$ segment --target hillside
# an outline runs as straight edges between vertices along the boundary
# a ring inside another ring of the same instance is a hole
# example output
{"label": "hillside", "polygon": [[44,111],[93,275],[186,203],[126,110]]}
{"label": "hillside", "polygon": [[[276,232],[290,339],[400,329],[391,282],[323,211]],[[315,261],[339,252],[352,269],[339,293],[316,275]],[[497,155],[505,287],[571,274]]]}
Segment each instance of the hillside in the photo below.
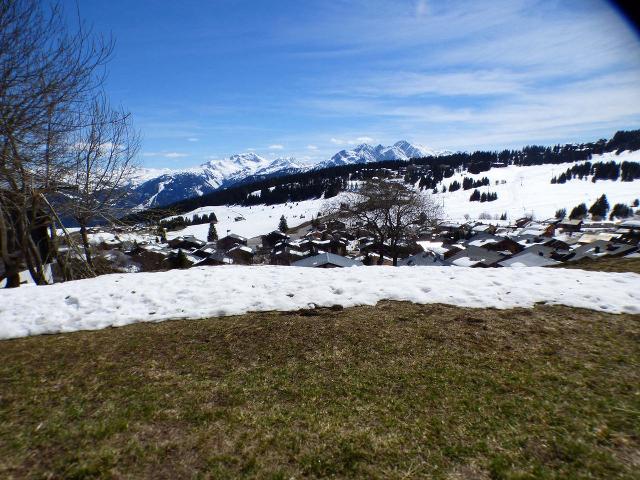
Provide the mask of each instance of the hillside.
{"label": "hillside", "polygon": [[[473,189],[433,194],[429,190],[423,190],[426,195],[433,195],[434,200],[444,207],[445,220],[464,221],[467,215],[474,220],[482,216],[496,219],[505,212],[509,221],[527,215],[532,215],[539,220],[553,217],[557,209],[565,208],[568,212],[581,202],[590,205],[604,193],[612,206],[616,203],[632,204],[636,198],[640,198],[640,180],[625,182],[621,180],[599,180],[594,183],[590,178],[569,181],[563,184],[551,184],[552,177],[572,166],[585,164],[586,160],[578,162],[524,166],[511,165],[474,174],[467,171],[455,173],[437,183],[437,188],[440,193],[443,186],[449,187],[453,181],[461,182],[466,177],[478,180],[487,176],[490,185],[477,188],[481,192],[493,192],[497,194],[497,200],[490,202],[472,202],[468,200]],[[219,234],[224,234],[228,231],[247,237],[265,234],[277,228],[279,217],[284,214],[290,227],[310,220],[326,208],[327,200],[320,198],[272,205],[220,205],[198,208],[180,215],[190,219],[196,214],[215,212],[219,222],[217,228]],[[593,156],[590,162],[640,162],[640,151],[630,152],[626,151],[619,154],[609,153]],[[190,226],[178,231],[169,233],[170,237],[178,235],[192,235],[206,241],[208,224]],[[239,217],[246,219],[241,221],[235,221]]]}
{"label": "hillside", "polygon": [[194,197],[199,197],[234,185],[250,183],[269,178],[275,178],[289,174],[348,165],[358,165],[383,161],[407,161],[413,158],[436,156],[448,152],[436,152],[423,146],[402,140],[390,146],[361,144],[350,150],[342,150],[327,160],[315,165],[309,165],[289,157],[267,159],[252,152],[232,155],[228,158],[217,160],[211,160],[197,167],[182,169],[142,169],[138,172],[131,185],[132,195],[131,201],[137,210],[152,207],[160,207]]}
{"label": "hillside", "polygon": [[[588,186],[578,187],[575,180],[567,185],[554,183],[550,201],[544,202],[540,192],[546,197],[553,178],[572,166],[589,162],[595,166],[598,162],[614,161],[620,167],[623,163],[631,164],[630,178],[617,177],[615,185],[607,185],[598,178],[595,185],[608,195],[620,196],[624,202],[633,201],[638,195],[628,194],[634,179],[640,179],[640,166],[636,152],[640,151],[640,130],[617,132],[611,139],[583,144],[568,144],[554,147],[528,146],[518,150],[506,150],[495,152],[447,153],[408,160],[388,160],[369,163],[358,163],[299,171],[287,174],[252,180],[179,201],[162,208],[153,208],[127,218],[132,221],[151,221],[177,214],[186,214],[200,207],[231,205],[273,205],[332,197],[354,186],[356,182],[377,176],[400,178],[426,192],[448,190],[453,180],[462,181],[466,176],[477,180],[488,177],[491,185],[485,185],[484,192],[498,193],[499,207],[471,205],[464,207],[464,194],[462,190],[453,195],[445,195],[439,198],[446,203],[450,197],[453,201],[450,215],[457,217],[467,214],[476,216],[485,211],[500,215],[506,211],[514,215],[533,212],[540,217],[554,215],[554,208],[572,208],[581,198],[590,199],[598,188]],[[466,191],[467,201],[472,191]],[[536,166],[541,168],[526,170]]]}

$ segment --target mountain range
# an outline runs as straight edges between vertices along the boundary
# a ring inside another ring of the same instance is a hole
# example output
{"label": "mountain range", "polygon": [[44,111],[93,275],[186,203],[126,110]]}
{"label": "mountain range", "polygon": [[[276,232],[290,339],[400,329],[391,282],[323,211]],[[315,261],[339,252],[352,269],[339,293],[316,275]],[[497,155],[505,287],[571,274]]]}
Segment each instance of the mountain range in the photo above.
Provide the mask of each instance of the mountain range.
{"label": "mountain range", "polygon": [[209,161],[197,167],[182,169],[141,169],[131,184],[136,209],[165,206],[184,199],[202,195],[252,179],[259,179],[284,175],[314,169],[319,169],[343,165],[368,163],[389,160],[399,161],[422,157],[443,155],[449,152],[437,152],[420,145],[402,140],[390,146],[362,144],[350,150],[341,150],[329,159],[314,165],[305,164],[292,157],[284,157],[270,160],[251,152],[233,155],[226,159]]}

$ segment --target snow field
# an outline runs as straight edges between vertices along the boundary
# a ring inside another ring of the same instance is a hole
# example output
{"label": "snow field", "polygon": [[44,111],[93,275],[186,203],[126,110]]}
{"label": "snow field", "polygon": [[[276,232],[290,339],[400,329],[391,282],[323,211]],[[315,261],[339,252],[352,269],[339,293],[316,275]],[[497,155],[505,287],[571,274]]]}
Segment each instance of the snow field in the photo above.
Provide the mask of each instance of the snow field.
{"label": "snow field", "polygon": [[[271,205],[239,206],[238,205],[202,207],[180,216],[191,219],[196,214],[200,215],[214,212],[218,220],[216,228],[219,238],[224,237],[229,232],[249,238],[265,234],[278,229],[280,217],[284,214],[290,228],[310,220],[317,215],[326,203],[325,199],[316,199],[294,203]],[[186,235],[193,235],[198,239],[206,241],[209,227],[207,224],[189,226],[181,230],[167,232],[167,238],[170,239]],[[235,221],[235,217],[242,217],[246,220]]]}
{"label": "snow field", "polygon": [[41,334],[93,330],[136,323],[185,318],[193,319],[241,314],[258,311],[288,311],[319,306],[341,305],[345,307],[360,305],[373,305],[383,299],[414,302],[422,304],[439,303],[476,308],[497,308],[532,307],[537,303],[557,304],[606,312],[640,314],[640,274],[593,272],[570,269],[523,268],[479,269],[440,267],[357,267],[341,269],[320,269],[274,266],[221,266],[148,273],[116,274],[46,286],[25,287],[0,291],[0,338],[5,339]]}
{"label": "snow field", "polygon": [[[442,191],[442,185],[448,187],[455,180],[461,183],[464,177],[480,179],[486,176],[490,181],[490,185],[478,188],[480,192],[496,192],[499,198],[492,202],[470,202],[469,198],[474,189],[434,194],[433,199],[443,206],[445,216],[453,220],[464,221],[464,215],[468,214],[473,219],[477,219],[484,211],[496,216],[506,212],[510,220],[532,213],[539,220],[553,217],[556,211],[561,208],[566,208],[568,214],[573,207],[583,202],[589,207],[602,194],[606,194],[611,208],[616,203],[632,204],[633,200],[640,197],[640,181],[630,182],[599,180],[595,183],[590,180],[573,179],[563,184],[550,184],[552,177],[558,176],[569,168],[585,162],[574,162],[554,165],[538,165],[522,167],[514,166],[495,168],[479,174],[457,173],[446,179],[438,186],[438,190]],[[590,162],[616,162],[631,161],[640,162],[640,151],[630,152],[626,151],[618,155],[611,153],[600,155],[594,155]]]}

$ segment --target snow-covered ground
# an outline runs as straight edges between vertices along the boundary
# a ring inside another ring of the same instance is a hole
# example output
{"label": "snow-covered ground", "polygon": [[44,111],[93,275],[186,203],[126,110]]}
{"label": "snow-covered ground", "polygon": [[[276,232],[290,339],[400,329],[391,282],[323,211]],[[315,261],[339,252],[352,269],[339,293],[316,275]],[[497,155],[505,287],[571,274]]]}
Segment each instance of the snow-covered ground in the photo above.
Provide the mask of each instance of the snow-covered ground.
{"label": "snow-covered ground", "polygon": [[[216,227],[219,238],[225,236],[227,232],[237,234],[248,238],[268,233],[278,229],[280,217],[284,215],[290,227],[296,226],[312,219],[312,215],[316,217],[325,204],[325,199],[317,199],[300,202],[274,205],[270,206],[264,205],[258,205],[249,207],[233,205],[229,206],[222,206],[202,207],[180,216],[191,219],[196,214],[200,215],[214,212],[218,220]],[[189,226],[182,230],[168,232],[167,237],[171,239],[183,235],[192,235],[202,240],[206,240],[209,228],[208,224]],[[245,218],[236,222],[237,217]]]}
{"label": "snow-covered ground", "polygon": [[439,303],[478,308],[492,307],[497,308],[530,307],[539,302],[585,308],[606,312],[640,314],[640,274],[594,272],[571,269],[549,269],[532,267],[527,269],[477,269],[442,267],[356,267],[341,269],[319,269],[271,266],[222,266],[149,273],[117,274],[47,286],[25,287],[0,291],[0,338],[13,338],[39,334],[90,330],[141,322],[150,322],[181,318],[201,318],[240,314],[253,311],[286,311],[323,306],[341,305],[347,307],[358,305],[372,305],[384,299],[424,303]]}
{"label": "snow-covered ground", "polygon": [[[523,167],[513,166],[502,168],[493,168],[489,171],[474,175],[468,173],[456,174],[442,182],[437,189],[441,191],[444,184],[447,188],[455,180],[461,183],[464,176],[479,179],[486,176],[492,184],[477,189],[481,192],[496,192],[499,198],[492,202],[470,202],[469,198],[473,190],[460,190],[453,192],[435,194],[434,199],[444,207],[445,215],[452,220],[463,220],[466,213],[474,220],[485,212],[495,216],[506,212],[510,220],[532,213],[538,219],[546,219],[554,216],[556,210],[566,208],[568,214],[573,207],[583,202],[589,207],[601,194],[606,194],[611,208],[616,203],[632,204],[633,200],[640,197],[640,181],[628,182],[598,180],[595,184],[588,180],[573,179],[563,184],[550,184],[552,177],[557,176],[571,167],[585,162],[576,162],[553,165],[540,165]],[[618,155],[611,153],[593,156],[591,163],[614,161],[618,163],[625,161],[640,162],[640,151],[630,152],[626,151]]]}

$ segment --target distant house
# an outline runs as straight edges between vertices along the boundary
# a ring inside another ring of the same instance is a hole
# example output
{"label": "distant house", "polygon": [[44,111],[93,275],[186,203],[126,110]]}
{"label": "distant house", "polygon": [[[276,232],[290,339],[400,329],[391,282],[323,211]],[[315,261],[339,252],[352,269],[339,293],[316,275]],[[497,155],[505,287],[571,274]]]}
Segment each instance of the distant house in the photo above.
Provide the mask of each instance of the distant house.
{"label": "distant house", "polygon": [[562,230],[569,232],[577,232],[581,230],[584,221],[578,219],[570,220],[572,219],[567,219],[558,223],[557,226]]}
{"label": "distant house", "polygon": [[217,251],[200,260],[193,265],[196,266],[212,266],[229,265],[234,263],[233,259],[228,256],[223,252]]}
{"label": "distant house", "polygon": [[327,268],[341,268],[359,266],[363,266],[363,263],[352,259],[330,253],[323,253],[318,255],[312,256],[295,262],[291,265],[298,267]]}
{"label": "distant house", "polygon": [[186,235],[184,236],[180,236],[168,241],[168,245],[173,249],[178,248],[189,250],[187,249],[197,249],[202,247],[207,243],[198,239],[192,235]]}
{"label": "distant house", "polygon": [[232,233],[222,238],[217,241],[217,247],[222,250],[228,250],[232,248],[237,245],[242,245],[247,246],[247,238]]}
{"label": "distant house", "polygon": [[628,244],[608,242],[601,240],[600,240],[580,246],[574,249],[566,258],[567,261],[577,261],[586,258],[596,259],[604,256],[617,257],[625,256],[638,250],[638,246]]}
{"label": "distant house", "polygon": [[467,246],[467,248],[459,251],[453,255],[447,258],[448,262],[456,266],[475,267],[488,267],[495,266],[500,261],[506,258],[506,256],[498,252],[492,251],[481,247]]}
{"label": "distant house", "polygon": [[236,245],[227,251],[226,254],[229,257],[233,259],[234,264],[249,265],[253,263],[254,251],[250,248],[244,245]]}
{"label": "distant house", "polygon": [[509,258],[499,262],[498,265],[504,267],[541,267],[559,264],[560,262],[540,255],[532,252],[527,252]]}
{"label": "distant house", "polygon": [[449,266],[449,263],[444,261],[441,257],[434,253],[430,251],[426,251],[411,256],[401,260],[398,262],[398,266]]}
{"label": "distant house", "polygon": [[310,257],[314,255],[309,250],[303,251],[297,250],[293,248],[288,247],[280,250],[275,250],[271,253],[270,260],[270,265],[279,265],[288,266],[304,258]]}
{"label": "distant house", "polygon": [[521,252],[524,248],[524,247],[512,239],[507,237],[502,237],[498,240],[493,242],[483,244],[482,246],[486,249],[498,252],[508,252],[514,254]]}
{"label": "distant house", "polygon": [[282,232],[278,230],[274,230],[274,231],[262,236],[262,242],[263,248],[271,248],[275,247],[277,243],[287,240],[289,236]]}

